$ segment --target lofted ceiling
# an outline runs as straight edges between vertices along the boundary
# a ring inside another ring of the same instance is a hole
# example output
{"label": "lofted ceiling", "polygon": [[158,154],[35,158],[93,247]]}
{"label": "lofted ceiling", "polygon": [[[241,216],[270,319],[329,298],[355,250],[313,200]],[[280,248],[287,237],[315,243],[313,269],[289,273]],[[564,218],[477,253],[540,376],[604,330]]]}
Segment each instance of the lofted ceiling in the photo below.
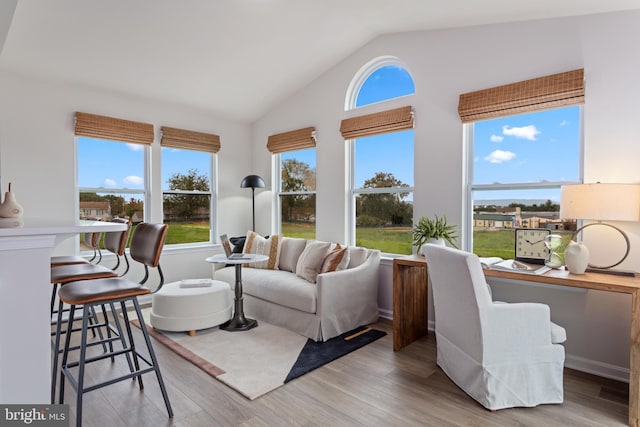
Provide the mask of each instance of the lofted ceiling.
{"label": "lofted ceiling", "polygon": [[0,7],[0,70],[55,81],[62,81],[196,107],[239,121],[251,122],[259,118],[271,108],[306,85],[357,49],[381,34],[455,27],[635,9],[640,9],[639,0],[482,0],[102,0],[2,0]]}

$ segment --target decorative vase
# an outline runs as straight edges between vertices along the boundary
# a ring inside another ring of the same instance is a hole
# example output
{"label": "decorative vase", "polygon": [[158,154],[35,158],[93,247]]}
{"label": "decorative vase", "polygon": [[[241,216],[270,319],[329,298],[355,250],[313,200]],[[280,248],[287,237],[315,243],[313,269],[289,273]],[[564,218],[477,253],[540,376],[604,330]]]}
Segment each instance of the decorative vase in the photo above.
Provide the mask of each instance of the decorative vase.
{"label": "decorative vase", "polygon": [[588,265],[590,253],[587,247],[582,243],[571,241],[564,251],[564,255],[566,266],[569,272],[573,274],[582,274],[585,272]]}
{"label": "decorative vase", "polygon": [[5,218],[21,218],[24,212],[22,207],[15,199],[15,195],[11,191],[11,183],[9,183],[9,187],[7,192],[5,194],[4,201],[0,205],[0,217]]}
{"label": "decorative vase", "polygon": [[426,244],[433,244],[442,246],[446,246],[445,240],[442,238],[437,238],[439,239],[434,238],[430,238],[426,243],[421,246],[418,252],[418,254],[422,255],[423,257],[425,254],[425,248]]}

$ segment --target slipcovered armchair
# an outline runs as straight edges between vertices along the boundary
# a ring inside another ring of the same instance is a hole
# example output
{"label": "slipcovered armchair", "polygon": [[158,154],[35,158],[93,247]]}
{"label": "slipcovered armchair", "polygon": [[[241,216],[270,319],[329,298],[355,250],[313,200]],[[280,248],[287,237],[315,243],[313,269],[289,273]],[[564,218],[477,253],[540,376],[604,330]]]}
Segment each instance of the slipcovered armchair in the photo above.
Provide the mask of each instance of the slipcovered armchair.
{"label": "slipcovered armchair", "polygon": [[435,330],[437,346],[437,364],[462,390],[489,410],[495,410],[512,407],[531,407],[544,403],[563,403],[563,381],[564,347],[558,343],[565,342],[566,334],[564,329],[550,321],[550,310],[547,305],[536,303],[505,303],[493,302],[478,257],[474,254],[443,246],[428,244],[425,252],[432,286],[435,311]]}

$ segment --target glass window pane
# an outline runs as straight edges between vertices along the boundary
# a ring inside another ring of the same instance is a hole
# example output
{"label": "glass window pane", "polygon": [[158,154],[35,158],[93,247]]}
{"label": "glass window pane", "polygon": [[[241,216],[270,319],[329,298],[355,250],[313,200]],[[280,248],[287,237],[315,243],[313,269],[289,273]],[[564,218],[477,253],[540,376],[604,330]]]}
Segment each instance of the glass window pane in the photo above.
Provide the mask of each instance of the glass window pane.
{"label": "glass window pane", "polygon": [[77,139],[78,153],[78,184],[80,188],[92,187],[143,189],[144,185],[144,145],[80,137]]}
{"label": "glass window pane", "polygon": [[473,184],[514,183],[531,183],[547,181],[575,181],[579,179],[580,119],[580,106],[571,107],[476,122],[473,125],[473,149],[474,155]]}
{"label": "glass window pane", "polygon": [[211,195],[179,194],[170,194],[164,193],[163,199],[164,223],[169,225],[168,231],[165,244],[180,244],[210,241],[210,217]]}
{"label": "glass window pane", "polygon": [[403,68],[396,65],[390,65],[379,68],[369,75],[361,87],[356,100],[356,107],[358,107],[415,93],[415,89],[413,80],[410,74]]}
{"label": "glass window pane", "polygon": [[281,153],[281,192],[315,191],[316,187],[316,148],[299,150]]}
{"label": "glass window pane", "polygon": [[575,220],[563,220],[559,218],[559,202],[560,188],[553,189],[521,190],[498,191],[494,190],[473,192],[473,252],[482,257],[496,256],[508,259],[514,257],[514,228],[547,228],[554,234],[562,234],[564,243],[561,252],[570,239],[571,235],[576,228]]}
{"label": "glass window pane", "polygon": [[360,194],[356,196],[356,245],[374,249],[378,249],[385,253],[406,254],[412,254],[412,238],[413,204],[408,199],[409,193],[384,193],[382,194]]}
{"label": "glass window pane", "polygon": [[280,196],[281,210],[281,231],[284,236],[311,239],[315,239],[316,233],[315,214],[316,210],[316,198],[315,194],[307,195],[288,195],[284,194]]}
{"label": "glass window pane", "polygon": [[209,191],[211,155],[210,153],[162,147],[162,190],[192,190]]}
{"label": "glass window pane", "polygon": [[412,130],[398,132],[355,139],[355,188],[408,186],[413,187],[414,170],[413,166],[414,134]]}

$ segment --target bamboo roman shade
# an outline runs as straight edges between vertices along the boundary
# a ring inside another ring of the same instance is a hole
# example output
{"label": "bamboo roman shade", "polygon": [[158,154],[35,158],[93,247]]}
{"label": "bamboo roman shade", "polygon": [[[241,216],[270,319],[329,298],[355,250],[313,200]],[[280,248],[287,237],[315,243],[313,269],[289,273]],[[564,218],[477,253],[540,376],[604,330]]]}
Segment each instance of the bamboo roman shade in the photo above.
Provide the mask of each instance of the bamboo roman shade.
{"label": "bamboo roman shade", "polygon": [[272,135],[268,137],[267,149],[274,154],[290,151],[312,148],[316,146],[315,130],[314,126],[301,129]]}
{"label": "bamboo roman shade", "polygon": [[575,70],[533,79],[482,90],[461,94],[459,100],[458,112],[463,123],[554,108],[580,104],[584,103],[585,96],[584,79],[584,69]]}
{"label": "bamboo roman shade", "polygon": [[154,130],[152,124],[143,123],[104,116],[80,112],[76,112],[75,117],[75,135],[102,139],[119,141],[142,144],[152,144],[154,139]]}
{"label": "bamboo roman shade", "polygon": [[163,126],[161,129],[161,146],[166,147],[216,153],[220,150],[221,145],[220,140],[220,136],[213,134],[204,133],[168,127]]}
{"label": "bamboo roman shade", "polygon": [[341,120],[340,132],[345,140],[352,139],[386,133],[412,129],[414,121],[413,113],[411,105],[399,108],[380,112]]}

